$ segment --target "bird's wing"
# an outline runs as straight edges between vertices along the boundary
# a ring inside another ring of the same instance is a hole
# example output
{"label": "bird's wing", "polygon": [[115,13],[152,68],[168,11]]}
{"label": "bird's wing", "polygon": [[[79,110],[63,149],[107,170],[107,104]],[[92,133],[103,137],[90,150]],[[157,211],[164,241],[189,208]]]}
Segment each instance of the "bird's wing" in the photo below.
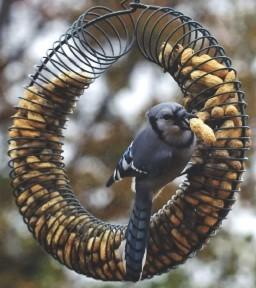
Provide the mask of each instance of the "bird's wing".
{"label": "bird's wing", "polygon": [[134,142],[133,141],[123,154],[118,163],[114,171],[112,176],[109,179],[106,184],[107,187],[111,186],[114,182],[120,181],[122,178],[127,177],[136,177],[144,175],[148,174],[146,173],[148,172],[139,167],[135,165],[133,158],[133,146]]}

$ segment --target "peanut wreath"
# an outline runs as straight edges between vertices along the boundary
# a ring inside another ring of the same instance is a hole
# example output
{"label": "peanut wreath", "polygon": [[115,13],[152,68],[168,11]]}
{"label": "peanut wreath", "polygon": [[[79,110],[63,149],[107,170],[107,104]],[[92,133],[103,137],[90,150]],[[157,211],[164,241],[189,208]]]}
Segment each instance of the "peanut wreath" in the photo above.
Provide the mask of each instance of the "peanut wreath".
{"label": "peanut wreath", "polygon": [[[9,151],[12,183],[17,206],[28,228],[44,249],[61,263],[73,270],[94,278],[104,280],[123,281],[125,273],[122,260],[120,244],[124,237],[126,226],[108,224],[96,218],[83,208],[74,194],[65,171],[62,153],[62,130],[78,99],[95,79],[135,45],[134,38],[139,49],[148,60],[153,61],[175,78],[184,95],[184,105],[188,110],[197,113],[198,118],[190,121],[191,128],[198,137],[197,148],[192,158],[192,169],[188,171],[187,179],[177,190],[175,196],[171,199],[150,219],[150,236],[146,262],[142,278],[149,278],[167,271],[182,263],[203,245],[216,230],[229,211],[235,200],[235,194],[240,191],[241,177],[244,171],[245,150],[249,147],[249,133],[244,98],[237,75],[225,53],[208,31],[188,17],[170,8],[144,5],[134,3],[126,10],[116,12],[104,7],[96,7],[83,14],[49,51],[34,75],[18,104],[9,133]],[[118,52],[111,42],[117,39],[119,45]]]}

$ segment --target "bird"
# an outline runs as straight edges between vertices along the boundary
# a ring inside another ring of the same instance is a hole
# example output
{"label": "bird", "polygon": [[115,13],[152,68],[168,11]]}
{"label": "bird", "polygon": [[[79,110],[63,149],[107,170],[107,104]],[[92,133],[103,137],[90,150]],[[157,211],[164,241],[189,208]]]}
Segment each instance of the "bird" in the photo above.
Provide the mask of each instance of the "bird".
{"label": "bird", "polygon": [[132,177],[134,181],[135,195],[134,205],[129,220],[124,239],[120,246],[122,246],[122,257],[125,270],[125,280],[135,282],[141,279],[146,259],[152,203],[153,195],[173,180],[179,176],[186,166],[192,155],[196,141],[196,137],[190,128],[189,119],[196,117],[195,114],[187,112],[183,106],[174,102],[166,102],[153,106],[146,114],[147,122],[128,147],[123,153],[106,185],[108,187],[121,180],[126,177]]}

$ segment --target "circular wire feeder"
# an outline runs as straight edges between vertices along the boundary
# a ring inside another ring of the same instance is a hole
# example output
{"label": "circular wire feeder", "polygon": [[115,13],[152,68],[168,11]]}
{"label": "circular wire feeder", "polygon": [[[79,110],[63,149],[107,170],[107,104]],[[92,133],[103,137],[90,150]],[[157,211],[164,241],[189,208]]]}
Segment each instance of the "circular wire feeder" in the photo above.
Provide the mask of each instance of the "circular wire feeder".
{"label": "circular wire feeder", "polygon": [[[240,189],[240,185],[244,171],[245,153],[249,146],[249,136],[248,117],[245,111],[246,105],[238,76],[224,50],[212,35],[198,23],[172,8],[143,5],[138,1],[134,1],[128,8],[117,12],[105,7],[95,7],[85,12],[49,50],[30,78],[30,82],[19,101],[9,133],[9,150],[12,184],[17,205],[29,230],[49,254],[72,270],[96,279],[116,281],[125,280],[121,243],[124,238],[126,226],[108,224],[96,218],[83,208],[74,194],[70,185],[63,160],[62,133],[69,114],[73,112],[74,106],[79,97],[90,84],[136,45],[146,59],[155,63],[176,80],[184,95],[183,103],[187,110],[193,112],[215,131],[216,142],[212,145],[207,145],[200,139],[192,158],[192,166],[188,171],[187,178],[174,195],[151,219],[146,263],[141,279],[149,278],[167,271],[182,263],[200,249],[215,232],[230,210]],[[123,1],[123,7],[127,6],[127,1]]]}

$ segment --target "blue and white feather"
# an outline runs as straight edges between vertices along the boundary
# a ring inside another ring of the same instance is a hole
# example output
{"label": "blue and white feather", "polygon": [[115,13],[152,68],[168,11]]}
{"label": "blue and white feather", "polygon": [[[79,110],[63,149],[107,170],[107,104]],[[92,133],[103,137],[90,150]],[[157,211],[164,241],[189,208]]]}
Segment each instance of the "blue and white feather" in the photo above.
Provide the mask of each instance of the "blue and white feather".
{"label": "blue and white feather", "polygon": [[110,187],[112,184],[121,180],[125,177],[136,177],[147,174],[147,172],[140,169],[135,166],[133,159],[133,142],[132,142],[123,154],[118,162],[118,163],[112,175],[109,179],[106,184],[107,187]]}

